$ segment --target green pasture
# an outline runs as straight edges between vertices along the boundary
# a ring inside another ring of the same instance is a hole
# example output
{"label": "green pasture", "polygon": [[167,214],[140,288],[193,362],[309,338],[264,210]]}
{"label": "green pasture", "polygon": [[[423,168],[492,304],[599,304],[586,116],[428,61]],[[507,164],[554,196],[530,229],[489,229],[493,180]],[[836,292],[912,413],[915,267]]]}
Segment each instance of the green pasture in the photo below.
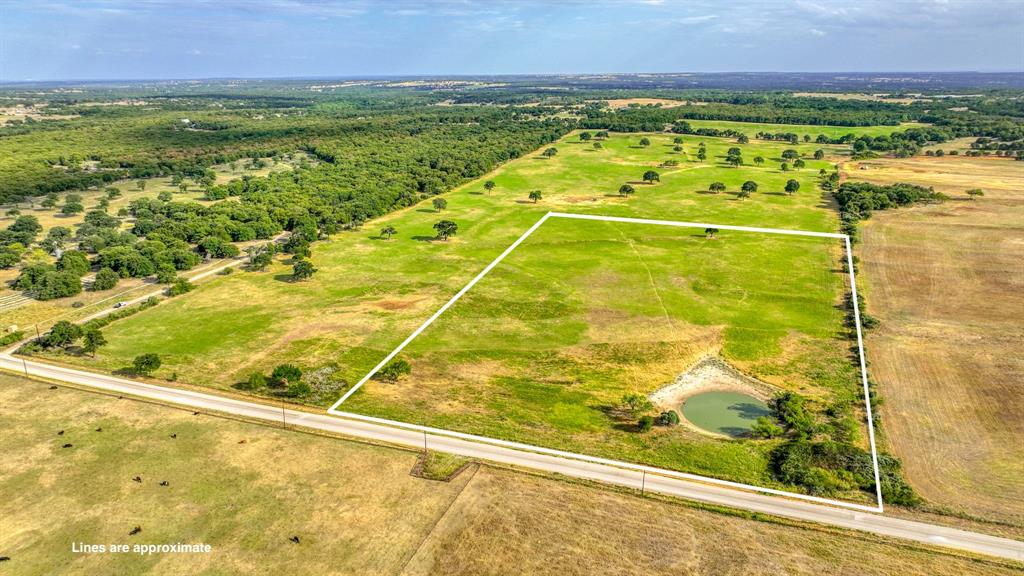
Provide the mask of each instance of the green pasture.
{"label": "green pasture", "polygon": [[[207,283],[194,292],[110,325],[106,330],[110,344],[94,359],[68,356],[65,360],[112,370],[126,366],[141,352],[159,352],[165,365],[157,375],[209,386],[227,387],[254,372],[287,361],[308,367],[335,362],[353,380],[371,367],[434,310],[548,210],[825,231],[835,231],[836,219],[829,200],[815,185],[819,168],[831,168],[831,161],[807,159],[806,169],[780,172],[781,152],[791,146],[757,141],[741,146],[747,165],[736,169],[723,163],[727,149],[737,145],[732,139],[685,137],[683,153],[673,152],[672,134],[649,134],[651,146],[639,147],[640,134],[613,134],[599,151],[573,134],[555,144],[560,153],[549,160],[534,152],[447,194],[448,208],[442,213],[434,212],[428,200],[365,225],[361,230],[339,234],[314,246],[312,261],[319,271],[311,280],[299,283],[287,282],[288,263],[283,260],[266,272],[236,274]],[[457,222],[460,231],[449,242],[435,240],[432,225],[442,217]],[[746,179],[759,182],[759,191],[744,201],[734,194]],[[790,197],[781,191],[789,177],[801,181],[801,190]],[[638,183],[648,168],[661,173],[660,184]],[[621,184],[632,181],[637,193],[625,199],[616,195]],[[388,241],[377,235],[386,224],[396,227],[399,233]],[[706,193],[712,181],[725,182],[729,191],[719,194]],[[701,163],[694,158],[700,141],[706,142],[708,159]],[[532,189],[542,190],[544,199],[532,204],[526,197]],[[820,146],[803,144],[792,147],[809,156]],[[489,194],[481,185],[489,178],[497,184]],[[667,160],[679,161],[678,168],[658,168]],[[751,164],[758,154],[767,160],[761,168]],[[824,147],[829,154],[842,152],[842,147]]]}
{"label": "green pasture", "polygon": [[856,391],[856,376],[842,345],[842,312],[837,306],[843,279],[834,262],[836,240],[740,232],[722,232],[713,240],[700,229],[551,218],[404,350],[401,356],[412,364],[413,373],[398,383],[371,381],[342,406],[343,410],[614,458],[621,458],[747,482],[767,483],[766,454],[773,443],[725,443],[679,427],[642,434],[635,430],[636,415],[623,414],[619,407],[625,393],[649,394],[670,383],[694,355],[716,353],[784,389],[798,390],[825,402],[850,401]]}
{"label": "green pasture", "polygon": [[[640,435],[612,412],[625,390],[648,393],[671,381],[684,357],[702,346],[773,382],[826,401],[850,398],[855,384],[840,339],[842,277],[837,273],[839,245],[830,240],[724,232],[710,241],[701,230],[552,219],[414,343],[408,351],[415,375],[397,389],[374,383],[350,399],[345,409],[758,483],[768,482],[767,443],[723,442],[680,429]],[[428,200],[315,245],[311,260],[318,270],[310,281],[290,282],[290,261],[281,258],[266,272],[239,272],[204,284],[191,293],[112,324],[103,330],[109,343],[95,357],[63,355],[61,361],[112,371],[127,367],[138,353],[157,352],[164,364],[154,376],[224,389],[285,361],[310,369],[332,363],[350,384],[355,382],[548,210],[831,232],[838,227],[830,199],[816,187],[818,169],[830,169],[847,147],[753,141],[741,146],[731,139],[684,136],[683,152],[675,152],[672,134],[614,134],[597,149],[573,133],[554,144],[559,154],[546,159],[537,150],[445,195],[449,206],[438,214]],[[781,153],[791,147],[805,156],[805,169],[781,172]],[[459,224],[458,234],[447,241],[436,240],[432,225],[443,217]],[[440,388],[431,381],[416,389],[416,375],[443,377],[446,370],[459,376]],[[741,147],[746,165],[735,169],[724,162],[727,149]],[[759,190],[746,200],[735,195],[745,180],[758,182]],[[802,182],[800,191],[790,196],[781,191],[790,177]],[[645,170],[659,171],[662,180],[651,185],[641,182]],[[727,192],[713,195],[706,190],[714,180],[726,183]],[[623,198],[617,192],[622,183],[631,183],[637,193]],[[378,235],[386,224],[399,230],[391,240]],[[695,159],[700,141],[707,145],[707,161]],[[535,203],[527,199],[531,190],[542,190],[543,198]],[[821,147],[828,155],[820,162],[809,157]],[[494,369],[467,377],[477,364]],[[629,341],[604,340],[618,331]],[[487,179],[497,184],[489,193],[482,186]],[[765,157],[764,166],[753,166],[754,156]]]}

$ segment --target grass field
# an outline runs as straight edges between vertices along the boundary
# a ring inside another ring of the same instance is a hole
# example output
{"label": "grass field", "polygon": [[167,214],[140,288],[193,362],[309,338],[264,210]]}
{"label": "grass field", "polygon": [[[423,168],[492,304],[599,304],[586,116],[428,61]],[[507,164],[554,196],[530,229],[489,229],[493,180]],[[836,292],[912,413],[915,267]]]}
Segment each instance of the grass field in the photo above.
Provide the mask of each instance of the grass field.
{"label": "grass field", "polygon": [[[109,344],[95,361],[74,357],[67,360],[107,369],[121,368],[141,351],[160,351],[167,369],[157,375],[176,373],[185,381],[224,388],[259,370],[290,360],[307,367],[336,362],[352,382],[363,374],[547,210],[691,220],[824,231],[835,230],[835,217],[828,200],[814,187],[817,170],[832,164],[808,159],[806,170],[781,173],[776,162],[786,145],[756,143],[745,146],[747,161],[759,154],[770,160],[762,167],[731,168],[723,163],[726,149],[736,144],[727,139],[686,137],[686,154],[673,153],[670,135],[650,135],[653,145],[645,149],[636,145],[641,135],[614,135],[600,151],[576,142],[572,135],[557,145],[560,154],[549,160],[534,154],[509,163],[485,178],[495,181],[496,189],[486,194],[479,179],[447,194],[448,208],[439,215],[427,202],[380,219],[358,231],[340,234],[315,246],[312,261],[319,271],[307,283],[286,282],[289,266],[280,262],[264,273],[236,274],[211,283],[188,295],[112,325],[108,330]],[[710,181],[723,181],[733,193],[747,178],[758,181],[762,190],[743,202],[732,193],[704,194]],[[622,182],[635,182],[651,167],[663,173],[660,185],[635,185],[637,193],[627,199],[616,195]],[[460,232],[448,242],[435,241],[432,225],[442,217],[457,222]],[[803,189],[792,197],[779,193],[790,177],[801,180]],[[693,158],[698,140],[707,142],[709,159],[702,164]],[[389,241],[378,236],[379,228],[393,224],[399,233]],[[530,190],[541,189],[545,198],[535,204],[526,199]],[[680,160],[680,167],[659,170],[657,166],[670,159]],[[818,149],[814,144],[796,147],[807,155]]]}
{"label": "grass field", "polygon": [[[966,558],[878,538],[816,527],[751,520],[624,493],[485,467],[468,470],[449,483],[411,477],[416,454],[218,418],[64,388],[50,390],[47,384],[0,374],[0,518],[0,544],[4,573],[32,576],[75,574],[525,574],[819,574],[998,575],[1019,573],[1019,565]],[[71,553],[72,543],[209,543],[211,553],[152,555]],[[137,525],[141,533],[127,535]]]}
{"label": "grass field", "polygon": [[[704,353],[721,350],[728,359],[784,388],[796,389],[824,401],[852,402],[857,384],[839,333],[842,280],[837,271],[840,252],[835,243],[726,234],[711,242],[692,231],[604,226],[571,227],[551,221],[508,265],[528,270],[524,280],[498,270],[493,287],[472,293],[470,301],[489,303],[483,313],[454,311],[434,331],[441,339],[422,343],[431,359],[416,364],[427,378],[442,379],[439,350],[479,339],[475,332],[452,332],[444,327],[469,313],[467,322],[493,343],[528,343],[522,350],[462,350],[446,356],[472,365],[480,353],[492,359],[496,387],[451,386],[463,396],[433,398],[435,387],[374,388],[353,398],[348,409],[511,438],[637,460],[749,482],[766,483],[769,444],[720,442],[684,432],[637,436],[607,408],[627,390],[654,392]],[[60,360],[108,370],[124,369],[140,352],[159,352],[164,364],[157,376],[225,388],[287,360],[307,369],[334,364],[349,383],[355,382],[548,209],[831,232],[837,227],[831,205],[815,186],[818,169],[832,167],[831,161],[808,159],[806,169],[782,173],[777,166],[787,145],[756,142],[743,146],[748,163],[757,154],[767,159],[764,166],[729,167],[723,159],[733,140],[685,137],[684,153],[673,152],[672,135],[649,135],[651,147],[638,146],[641,135],[616,135],[598,150],[570,135],[557,144],[560,153],[550,160],[534,154],[508,164],[490,176],[497,188],[487,194],[478,180],[448,194],[448,207],[442,214],[422,204],[379,220],[369,229],[339,235],[316,246],[312,261],[319,271],[310,282],[289,283],[283,262],[264,273],[237,274],[205,285],[194,292],[111,325],[105,331],[109,344],[94,358],[64,355]],[[443,217],[459,223],[459,233],[448,241],[435,240],[432,224]],[[509,317],[559,318],[558,323],[519,324],[513,339]],[[741,201],[734,193],[747,178],[761,186],[751,198]],[[801,191],[791,196],[780,191],[789,177],[802,181]],[[645,169],[660,170],[660,184],[639,183]],[[708,143],[708,162],[693,159],[699,140]],[[638,192],[627,199],[616,194],[623,182],[631,182]],[[379,237],[377,231],[389,223],[399,231],[390,241]],[[711,181],[725,182],[728,193],[707,193]],[[590,284],[597,286],[590,301],[579,300]],[[795,147],[807,156],[820,146],[809,144]],[[526,197],[537,188],[544,198],[535,204]],[[535,350],[543,348],[545,363],[536,363]],[[590,387],[563,385],[583,378]],[[319,400],[327,406],[343,391]],[[671,158],[678,167],[657,168]]]}
{"label": "grass field", "polygon": [[[851,166],[850,177],[883,183],[908,182],[932,187],[953,197],[945,203],[877,214],[865,224],[860,255],[869,311],[881,319],[881,328],[869,334],[866,344],[873,377],[879,382],[886,403],[882,409],[888,443],[903,460],[909,481],[931,502],[956,511],[1024,526],[1024,424],[1019,416],[1024,410],[1024,364],[1019,347],[1024,338],[1020,312],[1024,310],[1024,195],[1024,167],[1012,160],[946,157],[871,161],[868,171]],[[976,201],[966,200],[964,189],[982,187],[987,195]]]}
{"label": "grass field", "polygon": [[[410,477],[416,454],[287,431],[61,388],[53,391],[46,384],[0,374],[0,450],[5,456],[0,468],[0,555],[12,558],[3,564],[4,573],[24,575],[83,574],[393,574],[398,572],[470,478],[464,474],[449,484]],[[75,554],[70,549],[75,542],[103,544],[208,543],[214,548],[211,553],[141,556],[137,554]],[[129,533],[136,525],[143,531],[130,537]],[[298,535],[298,545],[288,540]]]}
{"label": "grass field", "polygon": [[650,394],[666,385],[703,355],[718,355],[781,388],[797,390],[824,403],[857,404],[857,374],[848,359],[838,302],[843,280],[834,263],[834,240],[724,232],[712,241],[701,230],[553,218],[544,225],[401,353],[414,366],[412,375],[395,383],[371,381],[342,406],[342,410],[609,457],[626,459],[757,484],[770,483],[766,454],[775,444],[724,442],[683,427],[661,428],[646,435],[636,432],[636,417],[619,410],[624,393]]}

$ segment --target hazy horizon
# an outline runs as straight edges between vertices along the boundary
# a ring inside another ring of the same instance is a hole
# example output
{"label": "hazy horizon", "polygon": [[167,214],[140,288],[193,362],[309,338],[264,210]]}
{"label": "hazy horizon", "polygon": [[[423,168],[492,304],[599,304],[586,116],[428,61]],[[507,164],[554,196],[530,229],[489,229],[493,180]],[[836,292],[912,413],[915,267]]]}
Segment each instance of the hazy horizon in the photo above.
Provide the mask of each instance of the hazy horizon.
{"label": "hazy horizon", "polygon": [[1010,73],[1024,71],[1024,3],[1017,0],[863,0],[745,0],[727,3],[704,0],[539,1],[429,0],[269,0],[264,2],[140,0],[53,0],[29,3],[0,2],[0,82],[205,80],[209,79],[277,79],[673,73],[846,73],[879,74],[959,72]]}

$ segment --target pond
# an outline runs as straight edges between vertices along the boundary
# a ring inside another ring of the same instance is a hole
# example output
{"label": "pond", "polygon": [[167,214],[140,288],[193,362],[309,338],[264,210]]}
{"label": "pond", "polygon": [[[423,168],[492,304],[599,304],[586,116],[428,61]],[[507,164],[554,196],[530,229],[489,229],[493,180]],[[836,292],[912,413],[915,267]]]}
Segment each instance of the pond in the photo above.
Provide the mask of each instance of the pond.
{"label": "pond", "polygon": [[681,408],[684,417],[692,424],[704,430],[714,433],[727,435],[734,438],[746,436],[759,417],[768,416],[770,412],[766,404],[753,396],[737,392],[711,391],[697,394],[685,400]]}

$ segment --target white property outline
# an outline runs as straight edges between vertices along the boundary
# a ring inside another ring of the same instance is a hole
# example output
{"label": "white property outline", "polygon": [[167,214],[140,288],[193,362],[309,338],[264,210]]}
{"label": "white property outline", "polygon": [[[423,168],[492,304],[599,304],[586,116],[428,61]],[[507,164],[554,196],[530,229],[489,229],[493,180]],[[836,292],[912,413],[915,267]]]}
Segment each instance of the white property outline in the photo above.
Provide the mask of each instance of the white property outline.
{"label": "white property outline", "polygon": [[[667,476],[832,505],[870,512],[883,512],[879,465],[874,430],[874,425],[866,367],[861,324],[850,237],[844,234],[663,220],[555,212],[548,211],[528,229],[372,369],[326,411],[332,415],[500,446]],[[544,223],[551,217],[557,218],[694,228],[715,228],[722,230],[840,239],[844,241],[848,267],[867,422],[876,491],[876,507],[869,506],[741,483],[627,462],[608,459],[453,431],[341,411],[337,408],[344,402],[407,346]]]}

